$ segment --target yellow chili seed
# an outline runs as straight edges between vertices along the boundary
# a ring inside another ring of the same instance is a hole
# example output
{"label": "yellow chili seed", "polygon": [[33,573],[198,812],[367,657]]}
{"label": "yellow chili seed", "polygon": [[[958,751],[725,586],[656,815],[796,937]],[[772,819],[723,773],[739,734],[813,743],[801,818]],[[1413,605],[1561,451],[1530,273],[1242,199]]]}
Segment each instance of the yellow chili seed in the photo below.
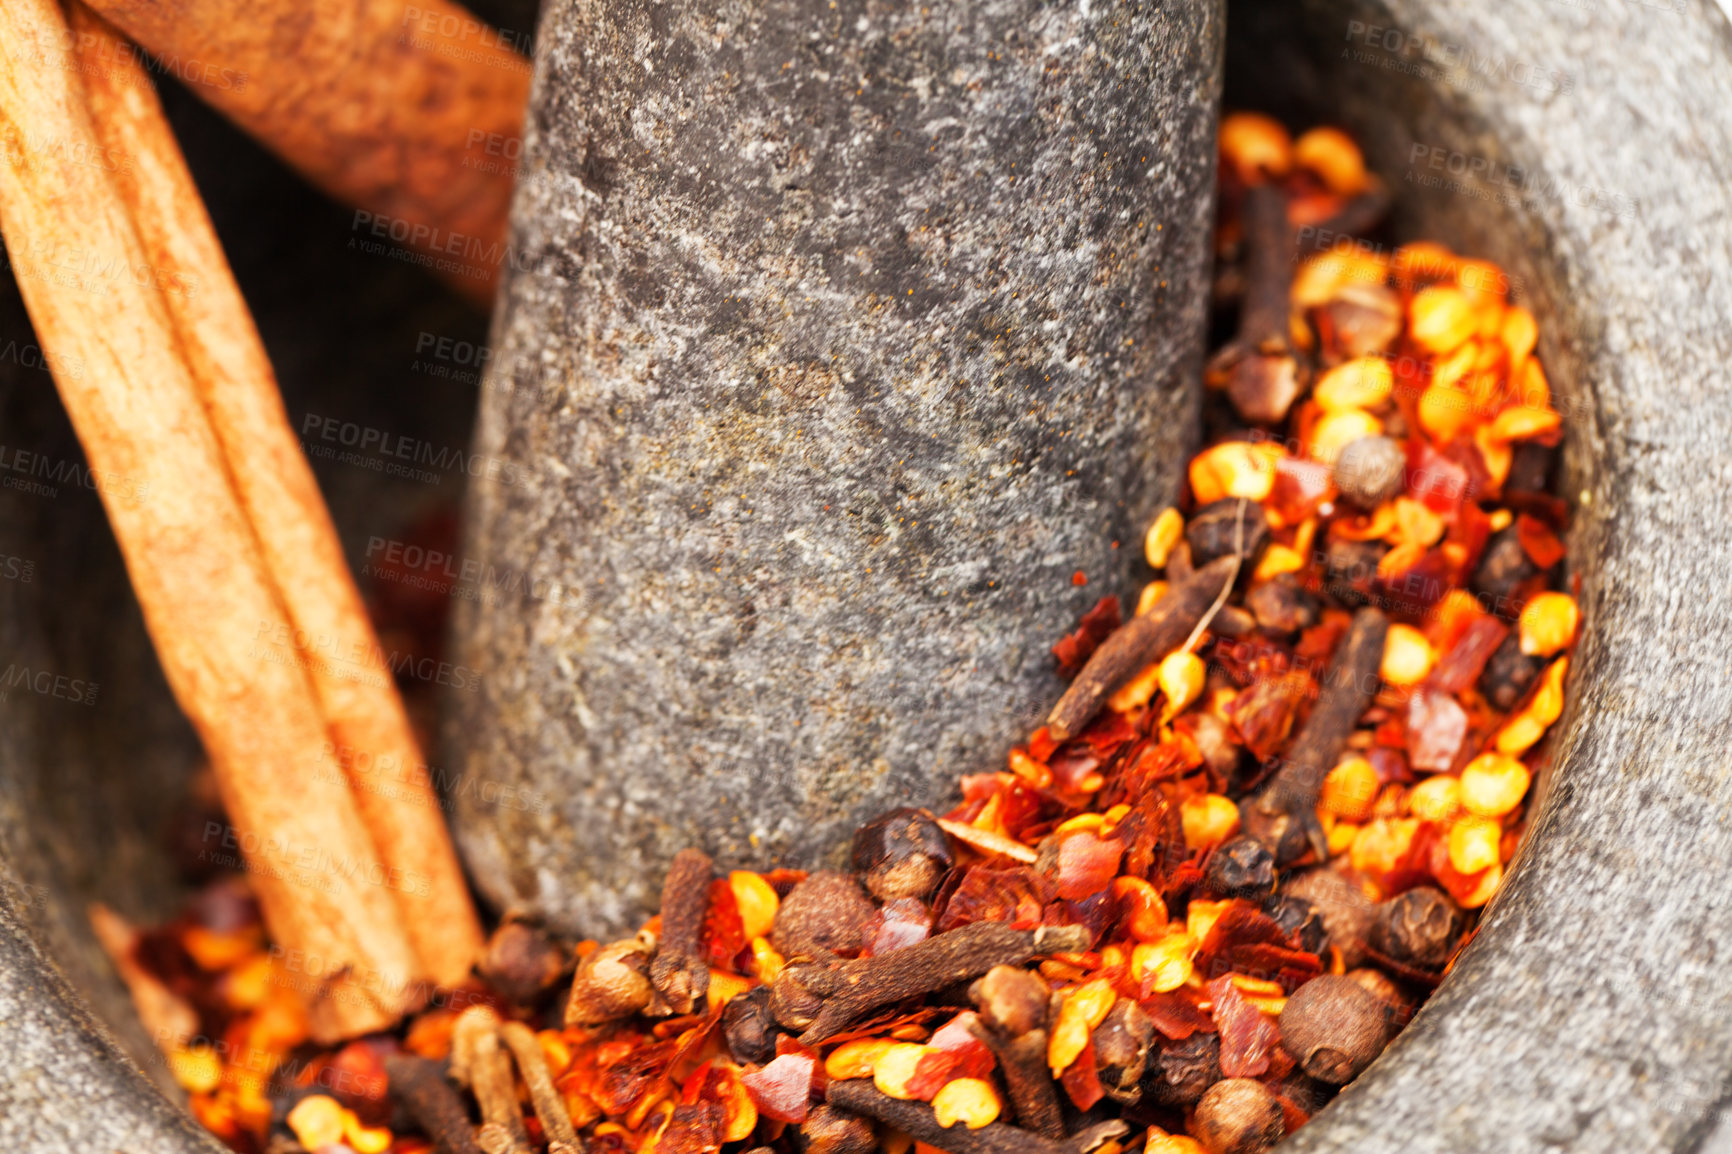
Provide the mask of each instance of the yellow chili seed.
{"label": "yellow chili seed", "polygon": [[1196,943],[1203,943],[1215,923],[1231,904],[1230,900],[1212,901],[1192,900],[1187,907],[1185,930]]}
{"label": "yellow chili seed", "polygon": [[1405,687],[1416,685],[1428,675],[1435,664],[1436,656],[1428,640],[1419,630],[1405,624],[1392,624],[1387,631],[1380,671],[1382,679],[1392,686]]}
{"label": "yellow chili seed", "polygon": [[1246,183],[1258,183],[1267,176],[1279,177],[1286,174],[1291,167],[1293,146],[1289,133],[1279,122],[1263,114],[1248,112],[1236,112],[1223,118],[1219,130],[1219,143],[1221,154]]}
{"label": "yellow chili seed", "polygon": [[1169,1135],[1151,1127],[1144,1144],[1144,1154],[1208,1154],[1206,1148],[1197,1140],[1186,1135]]}
{"label": "yellow chili seed", "polygon": [[1010,752],[1008,762],[1011,771],[1018,777],[1028,782],[1037,789],[1044,789],[1051,785],[1052,778],[1050,768],[1035,759],[1023,750],[1014,748]]}
{"label": "yellow chili seed", "polygon": [[1520,650],[1528,656],[1550,656],[1569,646],[1575,639],[1579,623],[1579,612],[1574,598],[1562,592],[1542,592],[1533,597],[1522,610],[1519,621]]}
{"label": "yellow chili seed", "polygon": [[171,1074],[179,1086],[192,1093],[207,1093],[216,1090],[221,1081],[222,1063],[218,1054],[207,1045],[176,1049],[170,1054],[168,1060]]}
{"label": "yellow chili seed", "polygon": [[1521,762],[1501,753],[1486,753],[1477,757],[1462,770],[1460,781],[1460,802],[1469,813],[1491,818],[1500,817],[1514,810],[1525,796],[1530,783],[1530,773]]}
{"label": "yellow chili seed", "polygon": [[1117,995],[1110,983],[1104,979],[1096,979],[1083,985],[1064,991],[1048,1042],[1048,1063],[1055,1077],[1059,1075],[1073,1063],[1086,1047],[1092,1031],[1104,1019],[1116,1000]]}
{"label": "yellow chili seed", "polygon": [[1233,441],[1220,443],[1199,453],[1189,462],[1188,475],[1193,492],[1199,504],[1208,504],[1230,496],[1261,502],[1272,491],[1275,475],[1275,463],[1283,455],[1280,446]]}
{"label": "yellow chili seed", "polygon": [[1475,333],[1479,322],[1471,298],[1462,289],[1435,284],[1416,293],[1409,305],[1409,332],[1415,342],[1433,354],[1445,354],[1454,350]]}
{"label": "yellow chili seed", "polygon": [[1166,700],[1165,717],[1171,718],[1186,708],[1201,696],[1206,681],[1206,668],[1203,661],[1194,653],[1187,650],[1180,650],[1167,655],[1158,666],[1158,683]]}
{"label": "yellow chili seed", "polygon": [[1264,547],[1263,555],[1253,573],[1253,581],[1260,582],[1270,580],[1282,574],[1300,571],[1305,565],[1305,555],[1298,550],[1278,543],[1271,543]]}
{"label": "yellow chili seed", "polygon": [[1311,434],[1310,453],[1312,458],[1325,464],[1333,465],[1344,448],[1350,443],[1363,437],[1380,435],[1384,426],[1378,418],[1360,409],[1343,409],[1326,414],[1317,424]]}
{"label": "yellow chili seed", "polygon": [[1167,582],[1160,580],[1154,580],[1145,585],[1139,596],[1136,611],[1138,616],[1148,612],[1165,594],[1168,586]]}
{"label": "yellow chili seed", "polygon": [[1561,427],[1562,419],[1560,414],[1548,408],[1531,407],[1520,405],[1503,410],[1494,419],[1487,433],[1491,439],[1502,442],[1529,440],[1549,434]]}
{"label": "yellow chili seed", "polygon": [[1502,864],[1490,866],[1480,877],[1473,890],[1466,895],[1455,894],[1459,905],[1467,909],[1481,908],[1495,895],[1501,883],[1503,872]]}
{"label": "yellow chili seed", "polygon": [[1170,932],[1155,941],[1139,943],[1132,949],[1131,974],[1153,992],[1166,992],[1180,987],[1190,979],[1194,971],[1192,960],[1198,947],[1198,939],[1183,931]]}
{"label": "yellow chili seed", "polygon": [[1353,868],[1380,880],[1401,865],[1408,855],[1420,823],[1413,819],[1379,818],[1363,826],[1357,834],[1349,852],[1350,862]]}
{"label": "yellow chili seed", "polygon": [[1326,371],[1319,380],[1313,391],[1314,398],[1324,409],[1332,412],[1350,409],[1372,409],[1386,402],[1393,393],[1393,374],[1389,363],[1381,357],[1367,356],[1347,361]]}
{"label": "yellow chili seed", "polygon": [[1352,845],[1361,827],[1355,823],[1337,822],[1328,832],[1328,853],[1333,858],[1350,851]]}
{"label": "yellow chili seed", "polygon": [[1147,704],[1160,687],[1161,662],[1147,665],[1110,695],[1107,702],[1109,708],[1120,713],[1128,713]]}
{"label": "yellow chili seed", "polygon": [[1166,906],[1158,890],[1144,879],[1126,875],[1113,880],[1112,890],[1119,907],[1123,924],[1133,939],[1139,942],[1156,941],[1166,933],[1168,914]]}
{"label": "yellow chili seed", "polygon": [[1419,820],[1441,825],[1448,823],[1460,812],[1459,785],[1458,779],[1448,774],[1439,774],[1427,778],[1414,786],[1407,795],[1408,810],[1411,816]]}
{"label": "yellow chili seed", "polygon": [[825,1059],[824,1067],[827,1074],[833,1081],[872,1076],[877,1062],[886,1051],[899,1043],[877,1038],[868,1038],[849,1041],[839,1046]]}
{"label": "yellow chili seed", "polygon": [[992,1083],[981,1078],[959,1078],[946,1083],[932,1099],[932,1105],[938,1125],[948,1128],[960,1122],[970,1129],[979,1129],[995,1121],[1001,1112],[1001,1103],[997,1092]]}
{"label": "yellow chili seed", "polygon": [[1561,656],[1542,675],[1540,686],[1534,693],[1523,712],[1511,718],[1497,735],[1494,743],[1498,752],[1518,756],[1543,737],[1547,729],[1561,715],[1563,703],[1562,682],[1567,672],[1569,657]]}
{"label": "yellow chili seed", "polygon": [[1239,811],[1230,798],[1215,794],[1200,794],[1187,797],[1181,804],[1181,821],[1187,847],[1194,850],[1211,850],[1232,837],[1240,827]]}
{"label": "yellow chili seed", "polygon": [[900,1042],[891,1044],[876,1056],[872,1074],[876,1088],[887,1096],[904,1100],[912,1099],[916,1095],[908,1088],[915,1075],[916,1066],[927,1054],[936,1052],[931,1047],[915,1043]]}
{"label": "yellow chili seed", "polygon": [[382,1154],[391,1147],[395,1136],[389,1127],[368,1127],[362,1124],[357,1116],[351,1111],[344,1110],[344,1141],[357,1154]]}
{"label": "yellow chili seed", "polygon": [[1447,443],[1475,422],[1471,398],[1461,390],[1434,382],[1422,392],[1417,405],[1417,415],[1420,423],[1427,433],[1439,442]]}
{"label": "yellow chili seed", "polygon": [[763,937],[753,938],[751,943],[756,975],[764,983],[771,983],[778,977],[784,964],[784,957]]}
{"label": "yellow chili seed", "polygon": [[1150,525],[1145,537],[1145,559],[1152,568],[1159,569],[1166,565],[1169,553],[1182,537],[1184,530],[1183,518],[1176,508],[1168,507],[1161,512]]}
{"label": "yellow chili seed", "polygon": [[737,904],[746,940],[767,936],[774,922],[780,901],[774,889],[758,873],[740,870],[729,873],[729,885]]}
{"label": "yellow chili seed", "polygon": [[1348,822],[1362,822],[1370,818],[1380,785],[1376,771],[1368,761],[1361,757],[1347,757],[1331,769],[1323,782],[1319,798],[1319,809]]}
{"label": "yellow chili seed", "polygon": [[1324,126],[1311,129],[1302,134],[1293,145],[1293,159],[1301,166],[1318,175],[1332,192],[1345,196],[1351,196],[1363,191],[1366,185],[1366,169],[1360,149],[1347,134],[1336,128]]}
{"label": "yellow chili seed", "polygon": [[344,1135],[343,1108],[332,1098],[322,1095],[314,1095],[303,1099],[287,1114],[286,1123],[303,1147],[312,1151],[342,1141]]}
{"label": "yellow chili seed", "polygon": [[748,977],[738,975],[711,967],[709,983],[706,990],[706,1002],[709,1009],[714,1010],[727,1005],[733,999],[761,984]]}
{"label": "yellow chili seed", "polygon": [[1501,825],[1493,819],[1469,814],[1459,818],[1450,828],[1447,841],[1447,848],[1450,864],[1460,874],[1471,876],[1500,862]]}

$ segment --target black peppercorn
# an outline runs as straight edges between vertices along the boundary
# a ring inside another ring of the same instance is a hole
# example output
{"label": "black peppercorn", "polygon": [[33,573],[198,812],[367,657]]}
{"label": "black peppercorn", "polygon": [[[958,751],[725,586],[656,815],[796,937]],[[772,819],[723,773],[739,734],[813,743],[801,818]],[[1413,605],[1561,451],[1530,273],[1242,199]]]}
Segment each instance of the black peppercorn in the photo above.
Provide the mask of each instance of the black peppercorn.
{"label": "black peppercorn", "polygon": [[857,830],[853,845],[853,868],[861,874],[867,888],[882,902],[902,897],[925,899],[936,888],[952,865],[953,858],[947,838],[928,811],[911,808],[900,808],[884,814]]}
{"label": "black peppercorn", "polygon": [[1189,1106],[1197,1102],[1208,1088],[1220,1080],[1222,1075],[1219,1063],[1219,1036],[1214,1033],[1196,1033],[1181,1041],[1163,1043],[1150,1053],[1143,1077],[1143,1091],[1150,1101],[1168,1106]]}
{"label": "black peppercorn", "polygon": [[877,911],[875,905],[852,876],[834,871],[815,871],[794,888],[780,904],[771,931],[771,941],[785,957],[822,957],[831,952],[859,949],[863,944],[867,924]]}
{"label": "black peppercorn", "polygon": [[1285,1133],[1284,1114],[1278,1099],[1264,1083],[1246,1078],[1230,1078],[1218,1082],[1205,1093],[1197,1104],[1194,1115],[1194,1134],[1210,1154],[1258,1154],[1273,1147]]}
{"label": "black peppercorn", "polygon": [[1551,470],[1557,455],[1557,449],[1532,442],[1519,442],[1513,448],[1510,470],[1503,486],[1504,494],[1544,492],[1548,487]]}
{"label": "black peppercorn", "polygon": [[1489,658],[1478,681],[1479,691],[1494,708],[1505,711],[1512,709],[1523,697],[1544,666],[1543,660],[1521,653],[1518,632],[1512,631]]}
{"label": "black peppercorn", "polygon": [[1460,927],[1460,919],[1454,903],[1439,889],[1417,886],[1378,906],[1370,940],[1373,948],[1392,960],[1422,969],[1433,970],[1441,968],[1454,948]]}
{"label": "black peppercorn", "polygon": [[1274,856],[1271,850],[1253,838],[1237,837],[1221,845],[1210,855],[1205,869],[1203,883],[1205,888],[1219,897],[1260,897],[1272,891],[1276,881]]}
{"label": "black peppercorn", "polygon": [[572,967],[571,951],[557,944],[541,929],[520,921],[507,921],[494,932],[476,966],[478,972],[497,991],[515,1005],[528,1007],[555,985]]}
{"label": "black peppercorn", "polygon": [[1405,448],[1398,441],[1386,436],[1365,436],[1350,442],[1339,454],[1334,467],[1334,481],[1342,496],[1362,509],[1370,511],[1401,494],[1405,490],[1407,461]]}
{"label": "black peppercorn", "polygon": [[[1189,546],[1190,564],[1199,569],[1220,558],[1234,553],[1236,533],[1242,547],[1240,552],[1248,560],[1255,556],[1268,536],[1268,522],[1262,506],[1258,502],[1227,498],[1205,505],[1195,513],[1186,527],[1185,538]],[[1243,508],[1242,527],[1240,523],[1241,504]]]}
{"label": "black peppercorn", "polygon": [[1390,1007],[1354,980],[1341,975],[1323,974],[1304,984],[1288,999],[1278,1019],[1282,1046],[1309,1076],[1338,1085],[1346,1083],[1363,1071],[1383,1050],[1390,1036]]}
{"label": "black peppercorn", "polygon": [[730,1054],[737,1063],[760,1065],[768,1063],[775,1057],[777,1028],[769,1007],[770,987],[760,986],[729,1000],[721,1017],[724,1038]]}
{"label": "black peppercorn", "polygon": [[1312,903],[1301,898],[1283,894],[1269,896],[1263,903],[1263,911],[1305,951],[1321,955],[1328,944],[1328,934],[1321,917]]}

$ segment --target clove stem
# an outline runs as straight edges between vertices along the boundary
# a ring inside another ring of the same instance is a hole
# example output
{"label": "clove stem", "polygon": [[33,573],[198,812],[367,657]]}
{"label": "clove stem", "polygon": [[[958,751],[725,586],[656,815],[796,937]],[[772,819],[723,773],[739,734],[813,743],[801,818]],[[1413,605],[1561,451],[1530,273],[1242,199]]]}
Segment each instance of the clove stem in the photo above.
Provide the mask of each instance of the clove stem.
{"label": "clove stem", "polygon": [[971,1034],[990,1049],[999,1064],[1016,1120],[1023,1127],[1037,1134],[1056,1140],[1064,1137],[1062,1112],[1047,1060],[1048,1035],[1045,1029],[1035,1028],[1013,1039],[976,1021],[970,1028]]}
{"label": "clove stem", "polygon": [[573,1124],[562,1096],[553,1082],[544,1053],[533,1032],[521,1022],[505,1022],[500,1028],[500,1036],[510,1051],[528,1089],[535,1114],[549,1140],[549,1154],[582,1154],[584,1145]]}
{"label": "clove stem", "polygon": [[1127,678],[1182,644],[1230,581],[1237,567],[1237,555],[1219,558],[1183,580],[1178,581],[1146,612],[1136,616],[1106,638],[1093,654],[1047,718],[1046,725],[1052,738],[1062,742],[1075,736],[1093,719],[1108,696]]}
{"label": "clove stem", "polygon": [[436,1154],[486,1154],[475,1139],[466,1109],[456,1091],[446,1079],[438,1063],[418,1056],[400,1053],[386,1056],[383,1061],[391,1095],[400,1103],[434,1144]]}
{"label": "clove stem", "polygon": [[701,932],[708,905],[708,893],[713,874],[712,860],[701,851],[689,848],[676,854],[663,885],[661,904],[661,937],[650,971],[651,981],[673,1014],[688,1014],[706,996],[710,973],[702,955]]}

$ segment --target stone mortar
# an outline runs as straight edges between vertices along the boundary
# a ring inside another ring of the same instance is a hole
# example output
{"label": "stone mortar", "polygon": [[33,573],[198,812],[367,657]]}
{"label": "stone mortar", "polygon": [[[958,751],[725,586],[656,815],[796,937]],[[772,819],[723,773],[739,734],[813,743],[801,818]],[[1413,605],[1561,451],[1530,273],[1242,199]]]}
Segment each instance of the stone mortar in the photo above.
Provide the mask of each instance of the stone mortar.
{"label": "stone mortar", "polygon": [[[1732,946],[1726,746],[1727,487],[1729,259],[1727,110],[1732,108],[1732,33],[1710,4],[1663,7],[1527,0],[1463,12],[1441,4],[1306,0],[1234,7],[1228,72],[1245,102],[1351,126],[1402,197],[1402,235],[1431,234],[1506,264],[1542,318],[1543,354],[1571,422],[1566,494],[1593,494],[1577,515],[1572,551],[1589,616],[1549,797],[1522,858],[1463,963],[1387,1055],[1283,1151],[1728,1152],[1732,1138],[1718,1118],[1732,1066],[1727,987],[1716,962]],[[0,1146],[36,1154],[121,1150],[168,1154],[220,1152],[157,1087],[163,1071],[83,924],[84,902],[99,897],[144,920],[171,910],[176,893],[158,836],[196,751],[159,678],[94,495],[82,490],[48,501],[0,487],[0,554],[35,561],[31,582],[0,578],[0,658],[96,679],[100,709],[12,694],[0,708]],[[291,413],[328,412],[440,440],[459,435],[475,397],[405,373],[419,331],[480,334],[455,305],[388,262],[338,263],[348,214],[281,193],[291,179],[192,109],[175,115],[290,394]],[[1428,38],[1460,59],[1520,64],[1571,78],[1569,91],[1540,91],[1546,76],[1472,81],[1441,68],[1419,77],[1400,56],[1342,58],[1352,20]],[[76,449],[43,372],[0,357],[4,445],[76,460]],[[1414,143],[1523,165],[1536,182],[1512,204],[1407,183]],[[366,471],[321,470],[354,556],[394,518],[410,519],[429,494]],[[15,294],[0,300],[0,337],[30,340]]]}
{"label": "stone mortar", "polygon": [[1001,769],[1005,748],[1035,725],[1058,691],[1048,646],[1105,592],[1134,593],[1142,527],[1172,492],[1192,431],[1200,361],[1222,28],[1219,4],[1055,6],[1034,0],[976,0],[929,8],[908,0],[739,0],[697,8],[632,0],[563,0],[546,11],[514,227],[514,266],[502,295],[478,449],[518,466],[472,488],[466,557],[558,590],[531,609],[483,598],[462,606],[458,657],[483,677],[451,718],[453,762],[499,787],[458,799],[460,842],[486,896],[579,936],[619,933],[642,921],[673,853],[696,844],[728,866],[832,862],[855,826],[892,805],[937,803],[960,773]]}

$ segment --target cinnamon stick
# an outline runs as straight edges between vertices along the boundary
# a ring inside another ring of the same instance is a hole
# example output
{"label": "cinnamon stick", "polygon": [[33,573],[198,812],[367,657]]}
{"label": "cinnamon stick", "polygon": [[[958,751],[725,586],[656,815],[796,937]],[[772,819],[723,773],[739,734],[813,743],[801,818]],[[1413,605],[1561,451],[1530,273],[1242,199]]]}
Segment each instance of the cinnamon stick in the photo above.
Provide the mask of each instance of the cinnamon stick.
{"label": "cinnamon stick", "polygon": [[285,648],[308,669],[335,748],[383,866],[425,976],[446,987],[463,981],[484,945],[481,927],[414,734],[311,469],[290,424],[268,356],[147,74],[114,31],[82,3],[73,2],[68,12],[90,107],[107,155],[125,159],[112,173],[152,266],[165,283],[190,287],[162,297],[241,502],[293,629],[279,638],[252,631],[258,649]]}
{"label": "cinnamon stick", "polygon": [[483,307],[490,305],[505,251],[507,217],[531,76],[530,63],[515,48],[528,38],[498,32],[449,0],[255,0],[238,6],[231,0],[93,0],[92,8],[152,54],[193,92],[333,198],[366,212],[354,222],[358,242],[381,235],[440,258],[436,267],[448,282]]}
{"label": "cinnamon stick", "polygon": [[1236,559],[1232,555],[1220,558],[1174,584],[1155,605],[1114,631],[1095,651],[1049,715],[1045,724],[1053,739],[1062,742],[1078,734],[1099,711],[1105,700],[1123,681],[1181,644],[1197,625],[1236,570]]}
{"label": "cinnamon stick", "polygon": [[1312,849],[1320,861],[1327,859],[1327,843],[1314,813],[1321,787],[1377,689],[1388,623],[1382,611],[1368,606],[1357,611],[1345,639],[1340,643],[1314,706],[1278,773],[1259,794],[1241,804],[1246,832],[1274,850],[1278,866],[1287,866]]}
{"label": "cinnamon stick", "polygon": [[[14,144],[0,161],[0,229],[39,341],[55,363],[82,363],[83,372],[54,377],[94,474],[137,482],[98,487],[169,685],[206,746],[272,936],[309,980],[310,1023],[316,1038],[331,1039],[388,1027],[407,1004],[416,958],[348,786],[325,762],[326,727],[308,676],[296,665],[258,660],[253,647],[259,627],[291,629],[181,352],[148,255],[107,167],[79,161],[104,154],[78,83],[65,17],[53,0],[10,0],[0,7],[0,43],[21,48],[0,54],[0,131]],[[67,253],[77,253],[83,276],[65,275]]]}

